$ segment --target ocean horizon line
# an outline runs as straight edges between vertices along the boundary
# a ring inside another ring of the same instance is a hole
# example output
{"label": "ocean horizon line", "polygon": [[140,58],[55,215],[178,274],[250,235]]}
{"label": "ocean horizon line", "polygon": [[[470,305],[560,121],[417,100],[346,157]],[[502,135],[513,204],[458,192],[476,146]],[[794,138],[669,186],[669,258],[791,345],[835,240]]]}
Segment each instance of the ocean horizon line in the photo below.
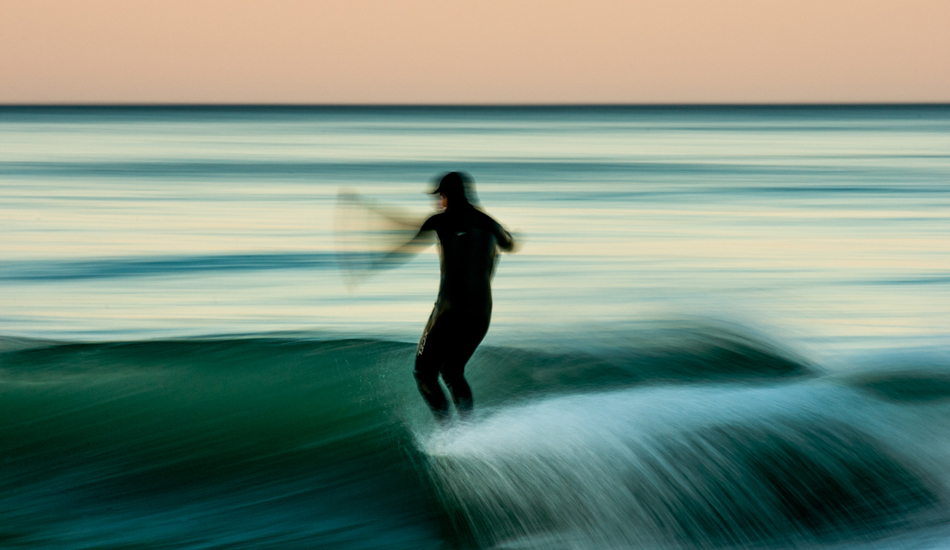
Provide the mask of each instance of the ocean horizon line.
{"label": "ocean horizon line", "polygon": [[569,110],[680,110],[735,109],[745,110],[774,109],[802,110],[815,109],[936,108],[950,108],[950,102],[862,102],[748,103],[236,103],[224,102],[220,103],[134,102],[89,102],[65,103],[0,103],[0,110],[67,110],[71,109],[94,110],[128,109],[133,110],[199,110],[204,109],[227,110],[420,110]]}

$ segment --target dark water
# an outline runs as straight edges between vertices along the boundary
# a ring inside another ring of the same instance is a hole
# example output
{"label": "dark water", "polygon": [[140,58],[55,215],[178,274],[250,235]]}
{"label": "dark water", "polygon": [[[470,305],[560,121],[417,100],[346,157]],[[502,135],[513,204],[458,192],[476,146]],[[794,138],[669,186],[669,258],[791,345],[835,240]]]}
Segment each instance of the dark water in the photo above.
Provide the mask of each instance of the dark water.
{"label": "dark water", "polygon": [[816,373],[815,367],[748,338],[708,327],[666,327],[663,331],[629,335],[638,344],[594,353],[550,353],[504,348],[484,348],[471,363],[470,378],[480,406],[475,422],[438,431],[422,408],[406,371],[414,350],[411,344],[373,340],[320,340],[300,338],[249,338],[47,345],[8,341],[2,355],[0,537],[8,548],[363,548],[524,547],[539,548],[801,546],[844,544],[861,547],[895,540],[922,545],[934,539],[947,521],[946,430],[950,401],[946,370],[925,372],[944,384],[915,390],[925,371],[842,379]]}
{"label": "dark water", "polygon": [[[941,548],[947,546],[950,483],[950,108],[924,107],[431,109],[427,108],[0,108],[0,548]],[[484,207],[519,235],[524,247],[497,268],[493,328],[468,369],[478,408],[474,422],[437,429],[412,384],[412,353],[438,284],[438,258],[432,252],[348,288],[339,268],[340,249],[380,242],[371,210],[341,215],[340,188],[420,217],[431,211],[428,180],[450,168],[472,172]]]}

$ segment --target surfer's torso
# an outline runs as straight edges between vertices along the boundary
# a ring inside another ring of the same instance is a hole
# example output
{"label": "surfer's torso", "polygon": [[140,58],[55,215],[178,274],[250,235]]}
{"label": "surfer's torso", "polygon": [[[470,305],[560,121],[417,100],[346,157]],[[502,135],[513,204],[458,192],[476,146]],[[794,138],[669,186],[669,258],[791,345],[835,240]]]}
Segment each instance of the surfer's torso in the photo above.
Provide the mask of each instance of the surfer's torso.
{"label": "surfer's torso", "polygon": [[455,311],[490,316],[492,306],[491,285],[498,247],[509,251],[513,245],[510,235],[490,216],[468,204],[459,208],[451,208],[428,219],[422,227],[422,231],[435,231],[440,241],[441,279],[435,314],[455,310]]}

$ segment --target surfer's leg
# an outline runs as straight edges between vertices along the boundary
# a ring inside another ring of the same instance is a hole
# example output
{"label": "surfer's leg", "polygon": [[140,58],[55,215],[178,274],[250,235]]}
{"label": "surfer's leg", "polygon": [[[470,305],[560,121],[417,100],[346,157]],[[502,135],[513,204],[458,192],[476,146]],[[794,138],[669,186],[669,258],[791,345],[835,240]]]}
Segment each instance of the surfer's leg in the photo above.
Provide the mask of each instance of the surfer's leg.
{"label": "surfer's leg", "polygon": [[440,421],[447,421],[450,417],[448,402],[438,380],[440,368],[444,360],[439,332],[434,330],[434,321],[431,317],[418,344],[416,356],[414,374],[420,393],[435,416]]}
{"label": "surfer's leg", "polygon": [[421,374],[417,369],[414,373],[420,393],[438,421],[447,421],[450,417],[450,413],[447,400],[443,391],[438,381],[438,376],[428,376]]}
{"label": "surfer's leg", "polygon": [[443,379],[451,394],[456,407],[462,418],[468,418],[472,413],[474,406],[473,394],[464,374],[465,366],[484,337],[488,328],[488,320],[465,323],[455,335],[444,365],[441,370]]}
{"label": "surfer's leg", "polygon": [[473,410],[474,406],[473,395],[471,389],[462,372],[447,372],[443,371],[443,379],[451,394],[454,403],[459,413],[462,418],[468,418]]}

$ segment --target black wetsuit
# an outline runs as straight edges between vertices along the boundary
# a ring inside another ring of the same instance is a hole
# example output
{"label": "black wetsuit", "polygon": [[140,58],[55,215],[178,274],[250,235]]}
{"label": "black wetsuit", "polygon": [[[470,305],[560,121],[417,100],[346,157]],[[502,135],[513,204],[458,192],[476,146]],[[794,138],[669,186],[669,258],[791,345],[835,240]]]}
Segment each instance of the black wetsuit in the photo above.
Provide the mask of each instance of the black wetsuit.
{"label": "black wetsuit", "polygon": [[512,237],[494,219],[467,203],[430,217],[422,227],[419,234],[435,231],[439,237],[441,258],[441,281],[437,301],[418,345],[414,372],[420,391],[437,418],[446,420],[449,416],[448,402],[437,380],[440,373],[461,415],[466,416],[473,408],[472,392],[464,377],[464,367],[488,331],[492,309],[491,282],[494,270],[497,248],[508,251],[514,247]]}

